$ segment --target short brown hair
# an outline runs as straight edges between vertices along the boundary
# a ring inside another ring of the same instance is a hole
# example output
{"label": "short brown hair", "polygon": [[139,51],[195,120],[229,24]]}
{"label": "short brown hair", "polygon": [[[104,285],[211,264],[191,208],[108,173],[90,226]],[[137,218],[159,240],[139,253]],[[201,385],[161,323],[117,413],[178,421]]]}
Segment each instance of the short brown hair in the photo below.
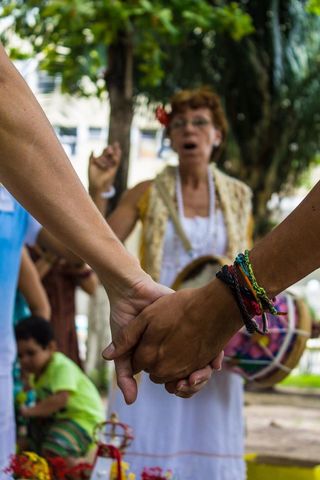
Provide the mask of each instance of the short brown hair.
{"label": "short brown hair", "polygon": [[169,122],[168,129],[170,132],[170,123],[174,116],[179,113],[183,113],[188,108],[194,109],[203,108],[207,108],[211,111],[213,124],[220,131],[222,138],[222,142],[216,153],[220,152],[227,136],[228,126],[227,120],[218,95],[208,86],[203,86],[198,88],[187,90],[182,90],[173,95],[170,101],[171,107],[171,111],[169,114]]}

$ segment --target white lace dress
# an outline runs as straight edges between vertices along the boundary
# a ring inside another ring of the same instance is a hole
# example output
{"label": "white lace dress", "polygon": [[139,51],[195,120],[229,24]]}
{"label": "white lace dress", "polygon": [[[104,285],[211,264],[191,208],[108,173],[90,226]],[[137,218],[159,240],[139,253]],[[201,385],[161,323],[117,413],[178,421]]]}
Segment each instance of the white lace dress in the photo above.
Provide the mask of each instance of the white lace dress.
{"label": "white lace dress", "polygon": [[[239,375],[226,371],[215,373],[205,387],[196,395],[190,399],[183,399],[167,393],[163,386],[152,383],[146,374],[140,376],[138,399],[132,406],[126,405],[118,388],[114,387],[111,393],[109,404],[109,413],[116,411],[122,421],[133,427],[135,439],[126,454],[125,459],[130,463],[131,469],[139,477],[144,466],[156,466],[172,470],[178,480],[245,480],[243,414],[243,383]],[[226,232],[221,210],[215,212],[215,235],[208,235],[208,217],[182,218],[183,227],[193,247],[193,258],[207,254],[223,255],[226,249]],[[176,235],[171,221],[169,220],[165,237],[163,259],[161,271],[161,283],[171,285],[177,274],[191,259]]]}

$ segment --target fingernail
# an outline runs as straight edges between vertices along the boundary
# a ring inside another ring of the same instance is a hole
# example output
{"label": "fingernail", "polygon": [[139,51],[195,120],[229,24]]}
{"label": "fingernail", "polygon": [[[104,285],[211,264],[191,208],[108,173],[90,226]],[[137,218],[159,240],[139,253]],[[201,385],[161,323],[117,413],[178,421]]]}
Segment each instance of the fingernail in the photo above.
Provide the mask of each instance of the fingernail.
{"label": "fingernail", "polygon": [[112,359],[113,355],[115,351],[115,347],[113,343],[111,343],[103,352],[102,354],[103,358],[107,360]]}
{"label": "fingernail", "polygon": [[186,387],[188,386],[188,383],[184,381],[185,382],[183,382],[177,387],[177,391],[181,391]]}
{"label": "fingernail", "polygon": [[207,380],[203,378],[199,378],[197,379],[193,382],[192,386],[195,386],[200,384],[204,382],[205,381]]}

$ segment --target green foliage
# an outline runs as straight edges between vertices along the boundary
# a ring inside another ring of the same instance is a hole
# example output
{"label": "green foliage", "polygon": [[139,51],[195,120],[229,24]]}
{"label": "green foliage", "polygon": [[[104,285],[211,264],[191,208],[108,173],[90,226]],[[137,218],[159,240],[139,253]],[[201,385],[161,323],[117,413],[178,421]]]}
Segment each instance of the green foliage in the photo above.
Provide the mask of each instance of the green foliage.
{"label": "green foliage", "polygon": [[16,47],[10,51],[10,42],[12,31],[22,39],[26,39],[32,44],[32,54],[37,54],[42,68],[53,74],[60,73],[62,80],[62,88],[71,93],[89,94],[84,79],[91,80],[90,92],[96,94],[103,93],[105,72],[108,67],[108,47],[122,39],[129,43],[134,53],[136,92],[145,88],[159,86],[165,74],[163,63],[167,56],[166,49],[169,44],[179,44],[196,28],[206,31],[214,29],[220,32],[226,32],[234,38],[239,39],[251,32],[252,28],[250,17],[234,2],[228,6],[221,2],[216,5],[208,0],[117,0],[31,0],[3,0],[0,9],[0,17],[13,17],[14,23],[2,36],[2,40],[7,43],[12,58],[22,57]]}
{"label": "green foliage", "polygon": [[167,62],[166,75],[159,89],[153,89],[150,93],[155,100],[162,98],[166,101],[175,89],[193,87],[204,83],[212,85],[222,97],[228,117],[230,128],[227,154],[220,161],[220,166],[232,174],[242,179],[252,187],[254,194],[254,210],[258,233],[264,233],[270,226],[266,205],[272,194],[276,192],[282,195],[300,182],[301,177],[310,166],[318,162],[317,154],[320,150],[320,85],[319,81],[320,61],[320,17],[309,13],[306,1],[294,0],[251,0],[242,4],[252,20],[254,32],[237,42],[225,34],[216,31],[192,32],[183,45],[171,47]]}
{"label": "green foliage", "polygon": [[309,0],[307,3],[306,9],[309,13],[313,14],[320,15],[320,0]]}

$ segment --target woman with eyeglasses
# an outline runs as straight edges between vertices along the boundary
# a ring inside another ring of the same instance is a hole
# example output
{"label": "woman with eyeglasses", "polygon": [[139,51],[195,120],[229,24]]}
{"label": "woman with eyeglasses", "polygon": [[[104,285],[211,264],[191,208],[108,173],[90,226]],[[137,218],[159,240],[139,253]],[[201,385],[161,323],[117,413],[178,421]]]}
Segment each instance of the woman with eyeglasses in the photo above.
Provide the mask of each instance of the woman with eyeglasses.
{"label": "woman with eyeglasses", "polygon": [[[194,259],[207,254],[234,258],[238,251],[246,249],[250,241],[251,209],[251,191],[243,183],[224,174],[217,169],[214,161],[221,152],[227,134],[227,122],[218,97],[211,89],[203,88],[181,91],[172,97],[170,112],[158,109],[157,117],[165,127],[173,149],[178,155],[177,167],[168,166],[152,181],[145,181],[124,193],[116,209],[108,218],[108,223],[122,241],[128,237],[138,220],[142,221],[140,257],[142,267],[155,280],[170,287],[179,272]],[[243,417],[243,381],[237,374],[222,370],[210,378],[213,370],[209,365],[203,372],[202,380],[191,390],[187,382],[181,382],[174,395],[168,395],[161,385],[152,383],[145,372],[141,374],[139,380],[139,395],[135,404],[129,407],[124,403],[121,393],[115,386],[112,390],[109,403],[109,410],[118,414],[121,420],[133,427],[135,438],[126,455],[132,471],[139,475],[145,466],[158,466],[164,469],[172,469],[179,479],[188,480],[208,479],[221,480],[241,480],[245,479]],[[89,189],[94,200],[101,209],[105,209],[107,200],[113,193],[112,183],[120,162],[121,151],[116,144],[106,148],[100,157],[91,156],[89,170]],[[197,396],[189,399],[184,399],[198,390]]]}

